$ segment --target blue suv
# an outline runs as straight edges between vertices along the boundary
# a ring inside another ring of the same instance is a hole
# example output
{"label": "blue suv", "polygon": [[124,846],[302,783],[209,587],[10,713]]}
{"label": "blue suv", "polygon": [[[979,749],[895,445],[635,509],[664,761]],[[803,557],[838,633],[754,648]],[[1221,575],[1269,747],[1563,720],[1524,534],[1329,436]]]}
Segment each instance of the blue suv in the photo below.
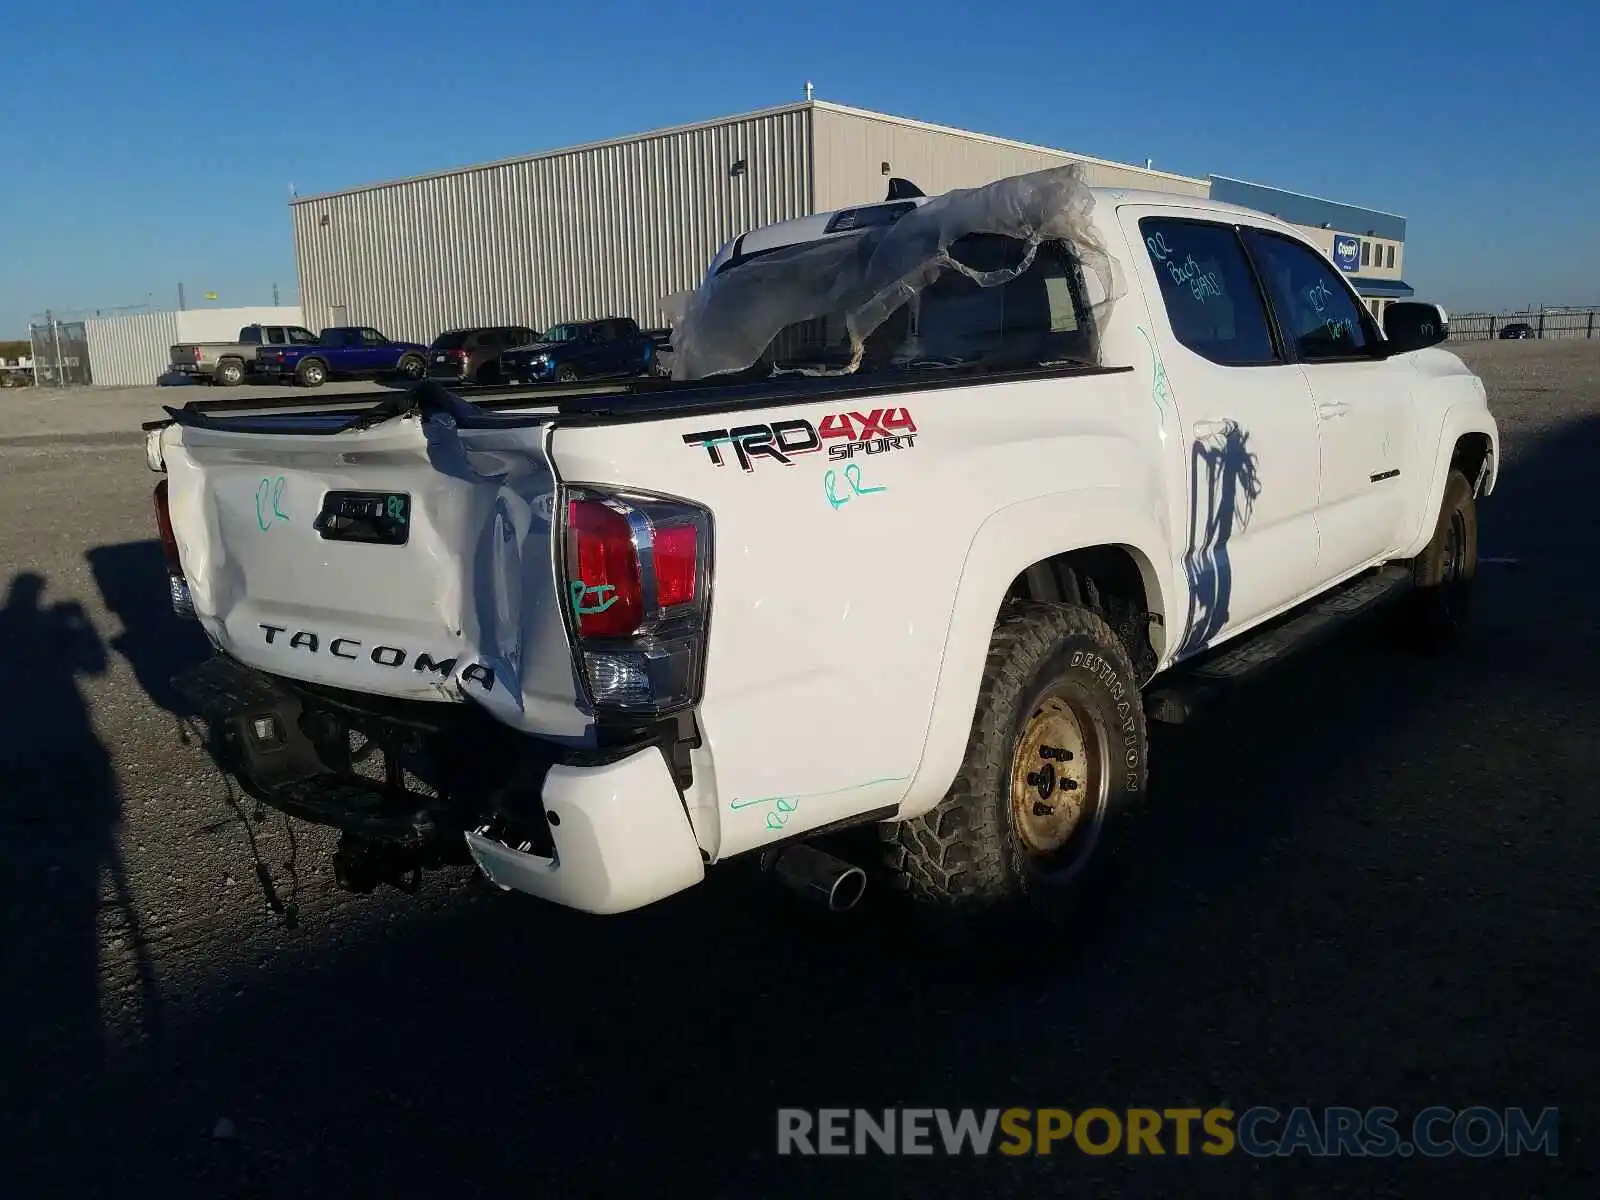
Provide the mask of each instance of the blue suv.
{"label": "blue suv", "polygon": [[570,383],[589,378],[628,377],[652,374],[655,367],[657,343],[630,318],[609,318],[598,320],[561,324],[549,328],[539,342],[503,351],[500,360],[500,374],[507,384],[543,382]]}

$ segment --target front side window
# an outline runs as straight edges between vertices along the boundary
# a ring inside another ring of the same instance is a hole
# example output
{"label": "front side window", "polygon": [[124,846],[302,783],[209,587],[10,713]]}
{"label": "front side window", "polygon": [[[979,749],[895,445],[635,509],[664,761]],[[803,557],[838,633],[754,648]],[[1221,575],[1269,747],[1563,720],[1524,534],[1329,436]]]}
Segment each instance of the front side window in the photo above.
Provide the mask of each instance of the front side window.
{"label": "front side window", "polygon": [[1174,336],[1182,345],[1212,362],[1231,366],[1262,365],[1279,361],[1264,304],[1239,238],[1231,227],[1214,223],[1145,217],[1139,227],[1157,279]]}
{"label": "front side window", "polygon": [[1369,358],[1375,339],[1373,321],[1334,268],[1308,246],[1278,234],[1247,226],[1243,233],[1276,309],[1282,334],[1300,359]]}

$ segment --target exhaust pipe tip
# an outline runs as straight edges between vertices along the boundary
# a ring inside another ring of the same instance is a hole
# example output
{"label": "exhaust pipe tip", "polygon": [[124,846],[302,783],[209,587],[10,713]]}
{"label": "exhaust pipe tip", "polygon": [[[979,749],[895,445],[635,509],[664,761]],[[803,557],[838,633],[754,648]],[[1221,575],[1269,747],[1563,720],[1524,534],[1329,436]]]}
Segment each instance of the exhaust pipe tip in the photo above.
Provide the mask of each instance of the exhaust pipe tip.
{"label": "exhaust pipe tip", "polygon": [[762,869],[798,894],[835,912],[843,912],[854,908],[864,895],[867,884],[866,873],[860,868],[808,844],[798,843],[762,854]]}

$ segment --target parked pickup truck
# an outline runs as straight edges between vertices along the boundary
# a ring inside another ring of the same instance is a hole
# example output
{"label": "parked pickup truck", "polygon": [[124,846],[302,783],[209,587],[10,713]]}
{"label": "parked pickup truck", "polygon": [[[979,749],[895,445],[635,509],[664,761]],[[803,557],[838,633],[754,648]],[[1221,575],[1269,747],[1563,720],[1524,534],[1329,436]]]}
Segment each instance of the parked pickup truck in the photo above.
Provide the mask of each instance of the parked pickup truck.
{"label": "parked pickup truck", "polygon": [[[1146,720],[1175,721],[1347,621],[1380,616],[1422,648],[1445,647],[1463,628],[1477,564],[1477,503],[1496,487],[1500,437],[1480,380],[1444,348],[1448,316],[1432,303],[1393,303],[1379,326],[1328,257],[1269,215],[1183,195],[1090,189],[1066,166],[937,197],[864,206],[755,230],[723,250],[674,329],[674,380],[548,400],[512,391],[475,405],[431,382],[345,412],[284,405],[251,416],[195,401],[148,428],[147,451],[174,606],[198,619],[217,653],[177,683],[209,729],[216,760],[262,803],[343,830],[335,872],[358,891],[450,858],[473,862],[495,885],[598,914],[634,909],[698,884],[712,865],[745,859],[836,909],[855,903],[870,871],[962,929],[1061,921],[1148,788]],[[1239,732],[1218,755],[1253,752]]]}
{"label": "parked pickup truck", "polygon": [[169,347],[170,367],[172,372],[227,386],[236,385],[258,370],[258,354],[263,347],[315,345],[318,339],[310,330],[297,326],[252,324],[241,328],[236,342],[179,343]]}
{"label": "parked pickup truck", "polygon": [[258,367],[264,374],[293,381],[302,387],[317,387],[330,378],[371,378],[396,375],[413,380],[420,379],[425,373],[427,347],[413,343],[393,341],[377,330],[369,327],[338,327],[323,329],[312,344],[263,349],[258,358]]}
{"label": "parked pickup truck", "polygon": [[500,371],[506,382],[513,384],[550,381],[568,383],[591,378],[622,377],[654,374],[657,340],[641,331],[632,318],[609,318],[602,320],[559,324],[548,329],[539,342],[506,350],[500,357]]}

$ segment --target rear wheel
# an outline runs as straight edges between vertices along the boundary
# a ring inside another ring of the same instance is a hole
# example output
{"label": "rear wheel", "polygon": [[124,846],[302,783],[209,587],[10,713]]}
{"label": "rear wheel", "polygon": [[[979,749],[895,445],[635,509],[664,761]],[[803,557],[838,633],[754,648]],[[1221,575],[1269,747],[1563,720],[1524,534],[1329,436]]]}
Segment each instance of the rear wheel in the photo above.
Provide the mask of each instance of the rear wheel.
{"label": "rear wheel", "polygon": [[315,358],[300,361],[295,372],[295,380],[298,385],[312,388],[320,386],[327,380],[327,370],[325,364]]}
{"label": "rear wheel", "polygon": [[424,361],[420,357],[409,355],[402,358],[398,365],[398,370],[401,376],[408,380],[416,380],[421,379],[426,369]]}
{"label": "rear wheel", "polygon": [[995,629],[963,767],[940,805],[919,818],[884,827],[891,845],[885,858],[898,886],[914,900],[958,917],[1057,922],[1069,915],[1069,901],[1097,876],[1118,820],[1134,807],[1146,787],[1146,729],[1136,676],[1122,642],[1100,616],[1076,606],[1018,604],[1009,609]]}
{"label": "rear wheel", "polygon": [[1462,471],[1453,468],[1448,476],[1433,538],[1413,563],[1414,593],[1410,596],[1405,614],[1406,630],[1414,646],[1433,653],[1448,648],[1459,640],[1467,626],[1477,563],[1477,517],[1472,485]]}
{"label": "rear wheel", "polygon": [[243,380],[244,374],[243,364],[237,360],[228,359],[220,362],[214,376],[215,383],[224,386],[236,386]]}

